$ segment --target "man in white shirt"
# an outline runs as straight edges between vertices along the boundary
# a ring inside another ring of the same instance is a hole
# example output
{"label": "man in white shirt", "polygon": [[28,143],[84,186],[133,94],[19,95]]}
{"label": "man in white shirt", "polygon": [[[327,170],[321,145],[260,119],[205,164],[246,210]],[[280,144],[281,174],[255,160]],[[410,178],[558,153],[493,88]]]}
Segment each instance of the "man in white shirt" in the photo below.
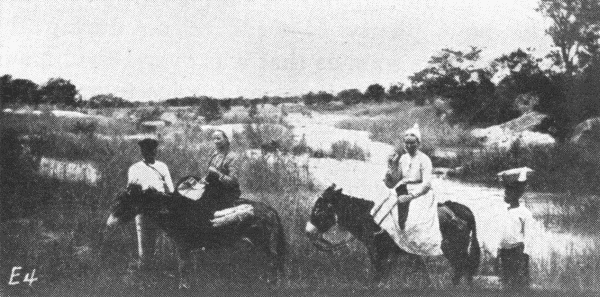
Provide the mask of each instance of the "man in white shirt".
{"label": "man in white shirt", "polygon": [[[143,160],[132,165],[128,171],[128,185],[132,184],[136,184],[141,186],[143,190],[152,189],[165,193],[172,193],[174,189],[171,177],[167,166],[162,162],[156,160],[158,141],[150,138],[146,138],[138,142],[143,158]],[[140,269],[147,269],[152,261],[157,234],[157,228],[144,215],[140,214],[135,217],[138,243],[139,265]]]}

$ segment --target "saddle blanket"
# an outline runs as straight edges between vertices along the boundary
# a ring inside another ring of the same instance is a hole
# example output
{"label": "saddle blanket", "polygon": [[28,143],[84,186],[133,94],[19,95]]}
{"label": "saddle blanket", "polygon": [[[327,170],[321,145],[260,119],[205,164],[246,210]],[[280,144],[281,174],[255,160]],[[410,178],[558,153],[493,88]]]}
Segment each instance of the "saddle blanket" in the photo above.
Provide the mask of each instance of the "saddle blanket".
{"label": "saddle blanket", "polygon": [[237,206],[217,211],[214,213],[214,217],[211,221],[213,227],[219,227],[226,226],[232,224],[241,222],[250,217],[254,215],[254,209],[252,205],[248,204],[242,204]]}

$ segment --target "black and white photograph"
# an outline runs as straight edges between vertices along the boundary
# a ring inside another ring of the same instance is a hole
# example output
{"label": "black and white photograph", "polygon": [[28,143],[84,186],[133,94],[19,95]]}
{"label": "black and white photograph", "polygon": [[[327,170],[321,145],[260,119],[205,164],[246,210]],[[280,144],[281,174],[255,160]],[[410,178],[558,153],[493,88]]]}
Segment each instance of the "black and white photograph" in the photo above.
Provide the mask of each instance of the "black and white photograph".
{"label": "black and white photograph", "polygon": [[225,0],[221,1],[113,0],[1,0],[0,5],[0,296],[600,296],[600,0]]}

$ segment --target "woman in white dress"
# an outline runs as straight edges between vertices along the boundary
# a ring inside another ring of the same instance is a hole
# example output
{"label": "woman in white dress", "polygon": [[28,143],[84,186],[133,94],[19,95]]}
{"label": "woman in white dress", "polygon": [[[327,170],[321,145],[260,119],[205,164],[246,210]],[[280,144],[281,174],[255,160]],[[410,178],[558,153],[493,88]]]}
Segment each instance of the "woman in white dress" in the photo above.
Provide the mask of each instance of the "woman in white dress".
{"label": "woman in white dress", "polygon": [[[432,164],[430,158],[418,149],[421,143],[421,134],[417,124],[412,128],[407,130],[404,135],[404,146],[406,151],[403,155],[393,154],[388,161],[388,168],[384,181],[386,186],[391,189],[390,197],[383,202],[381,206],[374,208],[374,215],[376,222],[380,223],[381,227],[388,232],[401,249],[411,254],[432,256],[442,254],[441,247],[442,236],[440,231],[436,200],[432,188]],[[405,185],[408,193],[397,195],[397,189]],[[401,210],[406,207],[408,203],[408,215],[399,213],[399,204]]]}

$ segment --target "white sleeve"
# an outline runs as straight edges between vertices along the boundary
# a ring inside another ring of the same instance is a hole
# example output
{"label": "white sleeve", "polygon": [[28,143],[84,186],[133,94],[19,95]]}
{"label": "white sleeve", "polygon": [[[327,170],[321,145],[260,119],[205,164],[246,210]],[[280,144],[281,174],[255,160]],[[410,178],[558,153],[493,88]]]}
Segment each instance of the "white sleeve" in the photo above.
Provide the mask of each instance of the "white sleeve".
{"label": "white sleeve", "polygon": [[432,164],[430,159],[425,155],[424,154],[420,161],[421,165],[421,174],[422,182],[421,186],[415,193],[416,196],[420,196],[425,194],[429,191],[431,190],[432,174]]}
{"label": "white sleeve", "polygon": [[170,173],[168,168],[165,164],[164,166],[165,172],[165,182],[167,186],[169,193],[173,193],[174,191],[174,187]]}
{"label": "white sleeve", "polygon": [[136,175],[135,164],[128,169],[128,178],[127,185],[129,185],[137,183],[137,179]]}

